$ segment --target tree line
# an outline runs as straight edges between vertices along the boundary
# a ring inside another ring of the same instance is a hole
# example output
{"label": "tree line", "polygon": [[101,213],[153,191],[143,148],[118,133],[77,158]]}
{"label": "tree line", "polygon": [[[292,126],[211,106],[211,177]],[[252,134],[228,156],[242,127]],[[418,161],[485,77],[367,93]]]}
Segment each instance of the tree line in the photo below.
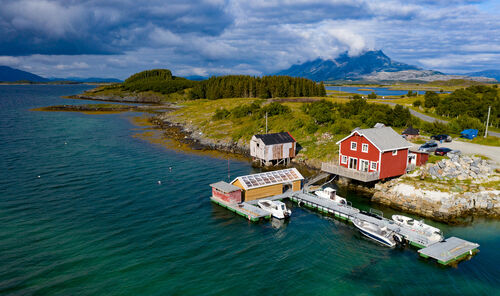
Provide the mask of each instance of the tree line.
{"label": "tree line", "polygon": [[281,97],[326,96],[326,91],[322,82],[318,84],[311,80],[303,78],[298,78],[286,76],[270,76],[256,77],[245,75],[227,75],[229,76],[214,77],[200,82],[193,87],[189,94],[189,99],[198,99],[203,98],[210,99],[233,98],[237,97],[250,98],[264,98],[262,99]]}
{"label": "tree line", "polygon": [[180,77],[173,76],[170,70],[166,69],[155,69],[151,70],[143,71],[135,74],[126,79],[122,85],[122,90],[138,92],[151,91],[158,92],[164,94],[168,94],[176,92],[183,92],[184,89],[191,88],[196,84],[196,82]]}
{"label": "tree line", "polygon": [[466,88],[455,90],[450,94],[442,98],[436,93],[431,91],[427,91],[424,96],[423,106],[426,108],[434,108],[436,113],[441,116],[453,118],[466,116],[470,118],[475,118],[479,120],[479,122],[486,122],[489,107],[491,106],[490,123],[494,126],[498,126],[500,123],[500,98],[498,94],[498,89],[496,85],[493,86],[477,85]]}

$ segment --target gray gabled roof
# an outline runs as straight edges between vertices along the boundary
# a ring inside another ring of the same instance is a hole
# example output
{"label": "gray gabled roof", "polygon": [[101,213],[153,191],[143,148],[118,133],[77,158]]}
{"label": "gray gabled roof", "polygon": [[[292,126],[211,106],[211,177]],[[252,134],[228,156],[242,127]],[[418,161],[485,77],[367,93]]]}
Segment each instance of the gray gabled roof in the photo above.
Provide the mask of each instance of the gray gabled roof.
{"label": "gray gabled roof", "polygon": [[408,148],[412,147],[412,145],[404,139],[390,127],[383,127],[379,128],[360,129],[353,131],[350,135],[339,141],[336,143],[338,144],[351,136],[356,133],[365,137],[366,138],[381,151],[387,151]]}
{"label": "gray gabled roof", "polygon": [[219,182],[211,184],[210,185],[210,186],[215,188],[226,193],[234,192],[235,191],[240,190],[242,189],[238,187],[223,181],[219,181]]}
{"label": "gray gabled roof", "polygon": [[294,138],[291,136],[289,132],[282,132],[278,133],[264,134],[259,134],[253,135],[257,138],[262,140],[265,145],[269,145],[280,144],[285,143],[296,142]]}

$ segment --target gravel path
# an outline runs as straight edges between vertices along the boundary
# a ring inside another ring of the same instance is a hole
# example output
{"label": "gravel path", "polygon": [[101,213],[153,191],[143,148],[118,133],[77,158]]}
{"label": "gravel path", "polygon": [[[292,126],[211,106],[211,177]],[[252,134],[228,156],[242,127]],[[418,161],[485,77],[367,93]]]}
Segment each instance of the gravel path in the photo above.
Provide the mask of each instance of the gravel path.
{"label": "gravel path", "polygon": [[[409,109],[411,114],[418,118],[419,118],[427,122],[433,122],[435,121],[443,123],[447,123],[448,121],[443,120],[432,117],[418,112],[410,108]],[[490,131],[487,133],[491,136],[498,137],[500,138],[500,133],[491,131]],[[391,106],[395,106],[397,104],[396,103],[384,101],[378,101],[380,102]]]}
{"label": "gravel path", "polygon": [[[439,147],[446,147],[452,149],[460,150],[464,154],[470,154],[483,155],[491,159],[491,161],[495,162],[496,167],[500,169],[500,147],[482,145],[465,142],[459,141],[453,141],[448,143],[444,141],[442,144],[438,143]],[[421,145],[413,144],[414,148],[418,149]]]}

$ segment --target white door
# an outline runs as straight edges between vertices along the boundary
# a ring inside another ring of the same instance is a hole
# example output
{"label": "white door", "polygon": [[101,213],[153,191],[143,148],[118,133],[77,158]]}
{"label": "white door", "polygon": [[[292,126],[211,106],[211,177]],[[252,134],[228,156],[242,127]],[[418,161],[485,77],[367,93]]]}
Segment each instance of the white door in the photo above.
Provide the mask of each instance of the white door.
{"label": "white door", "polygon": [[409,153],[408,159],[408,163],[411,164],[416,165],[416,154],[411,153],[410,155]]}
{"label": "white door", "polygon": [[360,170],[363,171],[368,172],[369,168],[369,161],[365,160],[360,160]]}
{"label": "white door", "polygon": [[354,169],[357,170],[357,163],[358,159],[356,158],[351,158],[350,156],[349,161],[349,167],[350,169]]}

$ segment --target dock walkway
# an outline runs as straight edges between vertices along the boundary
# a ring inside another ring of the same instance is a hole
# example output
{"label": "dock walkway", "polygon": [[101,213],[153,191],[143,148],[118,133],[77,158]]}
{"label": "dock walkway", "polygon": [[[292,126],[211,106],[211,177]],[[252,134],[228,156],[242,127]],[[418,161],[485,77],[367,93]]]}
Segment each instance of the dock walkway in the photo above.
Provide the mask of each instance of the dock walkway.
{"label": "dock walkway", "polygon": [[259,207],[250,204],[245,202],[239,203],[229,203],[223,200],[213,196],[210,197],[211,201],[240,215],[246,218],[251,221],[255,222],[261,219],[270,219],[271,215],[269,212],[264,210]]}
{"label": "dock walkway", "polygon": [[447,265],[453,262],[461,259],[469,255],[472,255],[478,251],[479,244],[470,242],[456,237],[451,237],[441,242],[436,243],[418,251],[418,252],[422,257],[426,258],[430,257],[436,259],[440,264]]}
{"label": "dock walkway", "polygon": [[[447,265],[451,263],[462,259],[467,256],[475,254],[478,250],[479,244],[470,242],[454,237],[449,238],[439,242],[430,241],[426,236],[415,231],[408,227],[396,224],[394,221],[383,217],[375,217],[354,207],[349,204],[341,204],[329,199],[321,198],[313,194],[301,191],[297,192],[288,192],[266,198],[268,200],[281,200],[288,199],[296,203],[300,206],[306,207],[348,222],[352,222],[357,219],[372,223],[380,227],[384,227],[393,232],[402,236],[412,245],[420,249],[418,252],[422,257],[436,259],[440,264]],[[215,197],[211,197],[212,201],[224,207],[245,217],[251,221],[258,221],[261,219],[271,219],[271,214],[257,206],[257,200],[240,203],[228,203]]]}

